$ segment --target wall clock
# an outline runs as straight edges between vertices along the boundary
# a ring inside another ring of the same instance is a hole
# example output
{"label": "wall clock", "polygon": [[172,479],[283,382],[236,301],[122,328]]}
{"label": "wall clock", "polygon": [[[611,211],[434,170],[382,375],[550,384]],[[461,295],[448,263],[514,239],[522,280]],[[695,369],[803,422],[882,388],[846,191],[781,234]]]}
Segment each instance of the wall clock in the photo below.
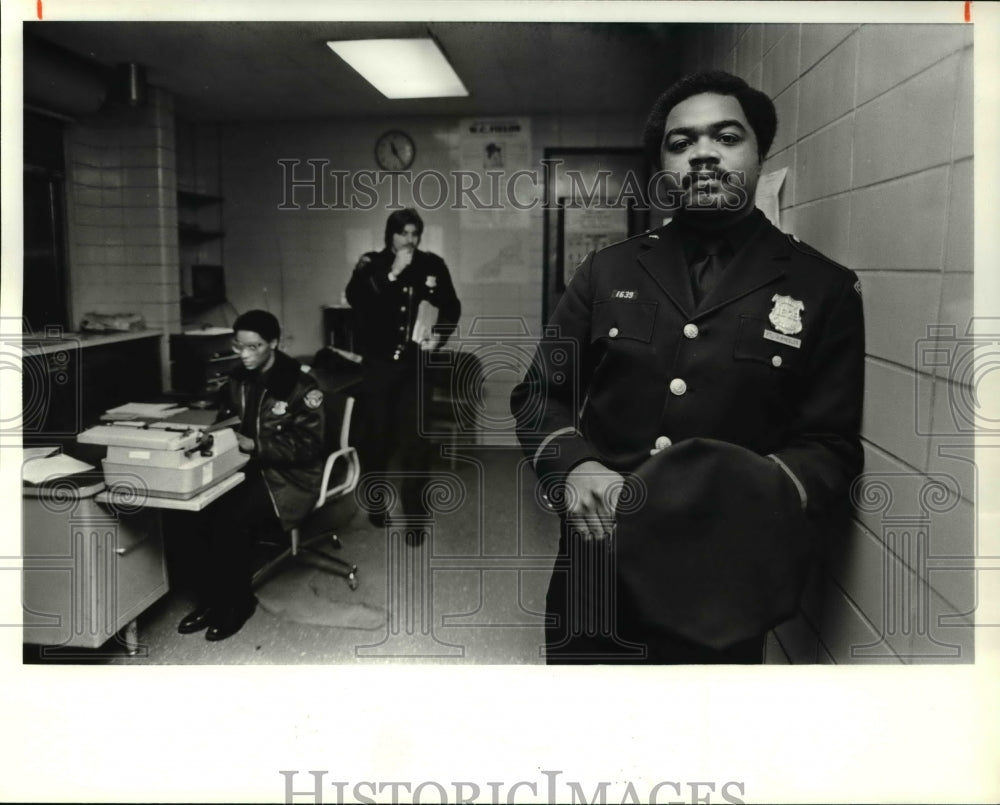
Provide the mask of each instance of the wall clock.
{"label": "wall clock", "polygon": [[390,130],[381,135],[376,142],[375,149],[375,155],[378,166],[383,170],[392,171],[399,171],[408,169],[413,163],[415,158],[415,145],[413,139],[407,134],[400,130]]}

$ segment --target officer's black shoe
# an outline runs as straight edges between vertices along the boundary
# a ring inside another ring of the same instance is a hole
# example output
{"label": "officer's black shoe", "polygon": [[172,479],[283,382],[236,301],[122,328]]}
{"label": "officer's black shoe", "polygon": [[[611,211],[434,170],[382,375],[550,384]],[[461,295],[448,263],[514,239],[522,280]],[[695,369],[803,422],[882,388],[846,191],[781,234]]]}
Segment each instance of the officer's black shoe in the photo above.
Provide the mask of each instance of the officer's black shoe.
{"label": "officer's black shoe", "polygon": [[206,634],[206,641],[219,641],[227,638],[237,633],[255,612],[257,602],[255,597],[251,596],[245,602],[232,606],[223,607],[213,611],[211,618],[211,623]]}
{"label": "officer's black shoe", "polygon": [[213,614],[213,609],[208,606],[200,606],[183,618],[178,625],[177,631],[182,634],[189,634],[197,632],[207,627]]}

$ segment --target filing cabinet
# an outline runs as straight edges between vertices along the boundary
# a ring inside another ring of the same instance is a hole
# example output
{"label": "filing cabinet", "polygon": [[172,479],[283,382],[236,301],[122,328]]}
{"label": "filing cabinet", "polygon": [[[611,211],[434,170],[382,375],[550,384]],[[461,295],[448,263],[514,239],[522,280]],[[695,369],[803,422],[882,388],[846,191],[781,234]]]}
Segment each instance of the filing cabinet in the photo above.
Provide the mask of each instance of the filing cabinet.
{"label": "filing cabinet", "polygon": [[38,645],[97,649],[120,631],[132,626],[133,637],[126,637],[126,644],[134,640],[135,619],[169,590],[160,515],[156,510],[128,506],[106,506],[95,502],[95,496],[105,487],[98,472],[65,478],[45,486],[23,489],[23,572],[24,642]]}

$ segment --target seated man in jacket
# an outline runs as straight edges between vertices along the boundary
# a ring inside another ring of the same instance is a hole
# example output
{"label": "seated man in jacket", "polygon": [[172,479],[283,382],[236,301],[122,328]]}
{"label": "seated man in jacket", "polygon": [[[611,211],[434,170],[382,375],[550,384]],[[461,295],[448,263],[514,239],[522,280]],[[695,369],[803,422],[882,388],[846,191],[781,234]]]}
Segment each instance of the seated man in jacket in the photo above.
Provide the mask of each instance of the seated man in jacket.
{"label": "seated man in jacket", "polygon": [[239,416],[237,435],[240,449],[250,455],[245,481],[212,503],[203,513],[204,539],[198,584],[200,605],[180,622],[178,631],[185,634],[207,629],[207,640],[222,640],[238,632],[255,611],[256,601],[251,590],[253,533],[263,525],[290,530],[308,514],[318,497],[326,455],[323,396],[314,378],[297,361],[277,349],[281,329],[276,318],[266,311],[251,310],[238,317],[234,324],[233,350],[241,357],[242,367],[233,372],[222,390],[218,420]]}

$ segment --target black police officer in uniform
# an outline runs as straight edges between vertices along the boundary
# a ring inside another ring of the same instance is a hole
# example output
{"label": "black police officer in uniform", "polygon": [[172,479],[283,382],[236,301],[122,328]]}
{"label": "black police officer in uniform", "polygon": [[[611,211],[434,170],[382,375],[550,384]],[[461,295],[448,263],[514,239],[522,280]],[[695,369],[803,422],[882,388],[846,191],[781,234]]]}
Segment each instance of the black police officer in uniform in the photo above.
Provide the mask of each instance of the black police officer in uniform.
{"label": "black police officer in uniform", "polygon": [[[418,249],[424,226],[418,212],[410,208],[391,212],[386,223],[383,250],[362,255],[346,288],[346,297],[354,312],[356,343],[363,360],[364,374],[359,399],[361,416],[359,448],[365,484],[384,475],[394,454],[398,451],[403,478],[402,501],[404,516],[420,516],[426,513],[422,496],[429,473],[430,449],[421,420],[430,405],[431,386],[421,375],[421,350],[439,350],[456,328],[461,309],[448,268],[439,256]],[[436,322],[430,332],[416,333],[421,307],[436,314]],[[373,505],[369,515],[375,525],[385,525],[388,510]]]}
{"label": "black police officer in uniform", "polygon": [[650,114],[644,141],[680,206],[670,224],[587,255],[551,318],[554,334],[543,337],[531,368],[510,399],[520,440],[552,502],[563,516],[560,546],[547,597],[547,662],[761,663],[765,631],[794,613],[817,524],[843,503],[863,461],[859,435],[863,390],[864,330],[859,286],[855,274],[774,227],[754,205],[754,190],[777,123],[772,101],[735,76],[715,71],[685,76],[661,95]]}
{"label": "black police officer in uniform", "polygon": [[327,452],[324,437],[323,395],[315,380],[299,362],[277,349],[281,326],[271,313],[253,309],[239,316],[234,323],[233,349],[240,357],[242,366],[233,372],[220,392],[219,421],[238,415],[237,438],[240,450],[251,456],[243,470],[246,480],[213,502],[203,513],[197,564],[199,606],[181,620],[177,630],[185,634],[206,629],[207,640],[222,640],[238,632],[255,611],[256,601],[251,589],[253,540],[260,530],[268,527],[288,531],[299,524],[313,508],[318,496]]}

